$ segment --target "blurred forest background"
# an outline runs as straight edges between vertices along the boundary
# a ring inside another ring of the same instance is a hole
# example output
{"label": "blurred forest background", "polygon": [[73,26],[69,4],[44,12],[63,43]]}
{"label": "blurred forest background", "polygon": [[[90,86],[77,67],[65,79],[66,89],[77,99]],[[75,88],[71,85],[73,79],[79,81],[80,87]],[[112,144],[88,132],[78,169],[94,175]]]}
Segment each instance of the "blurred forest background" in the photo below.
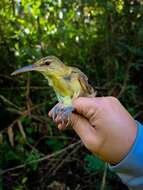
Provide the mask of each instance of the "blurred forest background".
{"label": "blurred forest background", "polygon": [[32,63],[42,57],[49,55],[55,55],[67,64],[75,66],[81,69],[89,78],[90,83],[98,90],[98,96],[104,96],[109,95],[116,96],[136,119],[143,121],[143,37],[143,0],[46,0],[0,0],[0,189],[9,190],[27,190],[31,189],[38,190],[123,190],[127,189],[120,181],[116,175],[108,170],[105,164],[96,158],[82,146],[77,136],[72,129],[68,129],[62,132],[58,130],[47,114],[57,101],[54,93],[42,76],[36,72],[24,74],[18,77],[11,77],[10,74],[16,69]]}

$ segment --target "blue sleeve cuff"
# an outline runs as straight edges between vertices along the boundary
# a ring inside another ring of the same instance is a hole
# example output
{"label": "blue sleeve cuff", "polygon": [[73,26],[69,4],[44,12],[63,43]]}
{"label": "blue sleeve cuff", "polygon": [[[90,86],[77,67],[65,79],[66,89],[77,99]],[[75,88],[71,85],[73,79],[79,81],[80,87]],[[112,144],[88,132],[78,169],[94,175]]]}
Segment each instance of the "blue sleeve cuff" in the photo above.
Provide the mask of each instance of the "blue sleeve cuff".
{"label": "blue sleeve cuff", "polygon": [[123,182],[124,183],[128,186],[130,190],[143,190],[143,125],[138,122],[137,123],[137,133],[135,141],[127,155],[121,162],[114,166],[109,165],[109,168],[114,171],[116,172]]}

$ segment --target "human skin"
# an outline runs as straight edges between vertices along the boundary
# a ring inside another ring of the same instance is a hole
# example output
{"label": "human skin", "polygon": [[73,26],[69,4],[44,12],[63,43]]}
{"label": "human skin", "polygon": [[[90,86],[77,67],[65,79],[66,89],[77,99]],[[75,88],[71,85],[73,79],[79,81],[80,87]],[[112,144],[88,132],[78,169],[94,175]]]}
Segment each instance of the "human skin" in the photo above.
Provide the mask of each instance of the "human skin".
{"label": "human skin", "polygon": [[[90,151],[101,159],[111,164],[117,164],[126,156],[133,144],[136,136],[137,130],[135,121],[129,113],[123,106],[119,101],[119,100],[114,97],[107,97],[85,98],[81,97],[73,100],[73,105],[75,112],[71,114],[71,118],[70,118],[72,126],[75,131],[81,139],[84,144]],[[65,124],[61,124],[60,115],[58,115],[55,120],[60,130],[65,129]],[[48,115],[51,117],[51,110]]]}

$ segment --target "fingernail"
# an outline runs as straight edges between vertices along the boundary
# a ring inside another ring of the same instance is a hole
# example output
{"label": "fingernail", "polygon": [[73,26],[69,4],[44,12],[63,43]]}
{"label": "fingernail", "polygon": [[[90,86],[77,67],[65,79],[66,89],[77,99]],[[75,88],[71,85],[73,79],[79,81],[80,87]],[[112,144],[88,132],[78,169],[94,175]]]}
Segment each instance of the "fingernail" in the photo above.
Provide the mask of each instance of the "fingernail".
{"label": "fingernail", "polygon": [[59,130],[62,130],[62,124],[59,124],[58,127]]}
{"label": "fingernail", "polygon": [[48,115],[50,118],[51,116],[51,112],[49,110]]}

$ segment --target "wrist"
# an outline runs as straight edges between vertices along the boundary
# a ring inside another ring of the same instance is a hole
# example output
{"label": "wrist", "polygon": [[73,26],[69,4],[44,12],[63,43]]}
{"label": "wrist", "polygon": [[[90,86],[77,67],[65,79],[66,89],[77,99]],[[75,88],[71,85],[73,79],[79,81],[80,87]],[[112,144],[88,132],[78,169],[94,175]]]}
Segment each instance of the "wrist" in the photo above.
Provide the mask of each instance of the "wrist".
{"label": "wrist", "polygon": [[117,164],[113,166],[109,165],[109,168],[117,173],[124,183],[131,189],[143,189],[143,152],[142,144],[143,134],[143,125],[138,122],[136,122],[137,126],[137,132],[135,140],[126,157]]}

